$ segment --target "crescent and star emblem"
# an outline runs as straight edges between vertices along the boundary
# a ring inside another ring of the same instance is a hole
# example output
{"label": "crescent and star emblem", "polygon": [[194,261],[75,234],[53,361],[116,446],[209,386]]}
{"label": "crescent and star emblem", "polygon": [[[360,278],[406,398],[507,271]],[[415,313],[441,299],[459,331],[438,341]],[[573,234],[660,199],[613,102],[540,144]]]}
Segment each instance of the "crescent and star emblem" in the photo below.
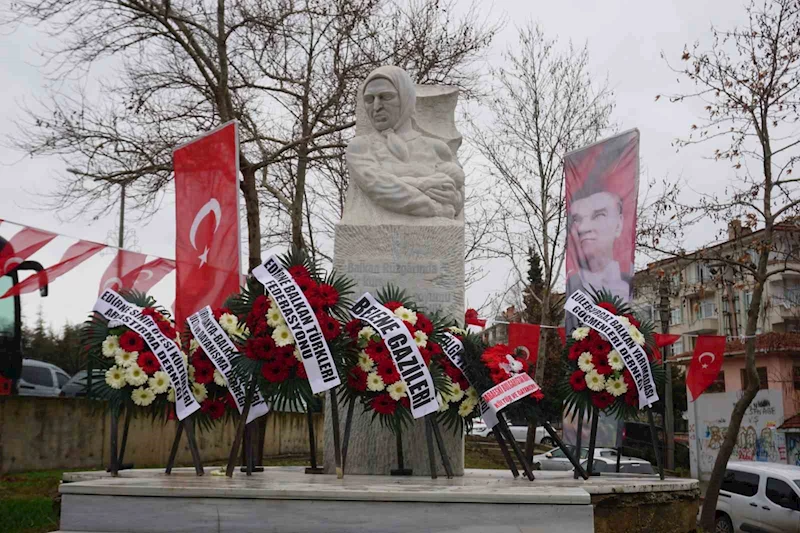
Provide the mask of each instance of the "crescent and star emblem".
{"label": "crescent and star emblem", "polygon": [[152,278],[154,273],[150,270],[146,269],[140,272],[139,276],[142,277],[141,281],[146,281]]}
{"label": "crescent and star emblem", "polygon": [[105,290],[109,288],[113,288],[113,287],[116,283],[117,287],[122,287],[123,283],[121,279],[117,277],[112,277],[107,280],[103,286],[103,290]]}
{"label": "crescent and star emblem", "polygon": [[24,261],[18,257],[10,257],[5,263],[3,267],[3,272],[6,273],[10,272],[15,266],[20,264]]}
{"label": "crescent and star emblem", "polygon": [[[192,223],[189,236],[191,244],[196,251],[198,249],[195,240],[197,231],[200,224],[205,217],[210,214],[213,213],[215,217],[215,222],[214,233],[216,233],[221,221],[221,208],[219,203],[215,198],[211,198],[205,205],[203,205],[197,213]],[[198,257],[200,260],[200,268],[208,262],[208,254],[209,250],[208,246],[205,246],[203,251]]]}
{"label": "crescent and star emblem", "polygon": [[716,357],[714,353],[710,352],[703,352],[698,358],[698,362],[700,362],[702,366],[703,369],[707,369],[709,365],[704,363],[703,362],[703,358],[707,356],[710,357],[710,362],[712,363],[715,361]]}

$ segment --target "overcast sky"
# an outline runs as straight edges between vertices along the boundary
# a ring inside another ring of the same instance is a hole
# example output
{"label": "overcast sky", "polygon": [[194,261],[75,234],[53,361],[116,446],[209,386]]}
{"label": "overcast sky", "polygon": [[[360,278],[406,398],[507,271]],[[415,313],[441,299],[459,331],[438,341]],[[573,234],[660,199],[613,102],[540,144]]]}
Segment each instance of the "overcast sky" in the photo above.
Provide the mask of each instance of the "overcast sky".
{"label": "overcast sky", "polygon": [[[635,127],[640,128],[642,168],[648,176],[683,178],[697,191],[712,191],[731,177],[730,165],[704,159],[711,147],[677,150],[670,144],[675,137],[686,134],[696,120],[699,105],[677,104],[655,100],[656,95],[679,91],[680,86],[660,56],[662,51],[677,65],[684,45],[699,40],[708,44],[710,24],[727,27],[747,20],[739,0],[675,0],[667,2],[564,0],[552,2],[497,0],[480,8],[488,17],[502,16],[507,24],[494,43],[486,59],[498,65],[503,51],[516,40],[516,25],[528,20],[540,22],[548,37],[556,37],[564,44],[571,39],[577,46],[588,42],[591,69],[598,78],[607,76],[617,104],[613,117],[621,131]],[[119,213],[95,220],[91,215],[72,212],[60,214],[41,209],[40,194],[53,191],[55,177],[65,166],[56,158],[31,159],[0,145],[0,218],[75,237],[108,243],[117,242],[113,233]],[[22,118],[18,106],[42,95],[41,58],[35,50],[45,39],[37,30],[28,28],[0,35],[0,137],[15,135],[14,121]],[[100,276],[114,255],[105,251],[54,282],[46,299],[35,293],[23,296],[23,311],[29,323],[41,305],[46,320],[58,329],[66,322],[76,323],[84,320],[95,300]],[[157,214],[144,225],[134,226],[136,243],[133,248],[143,253],[174,258],[174,203],[168,194]],[[468,290],[467,299],[471,307],[481,304],[489,294],[502,288],[508,276],[507,266],[497,263],[491,275]],[[59,238],[32,257],[47,267],[57,261],[73,240]],[[151,293],[166,307],[174,301],[174,275],[167,276]],[[686,248],[698,247],[709,235],[691,235]],[[2,223],[0,233],[8,240],[19,227]],[[639,265],[647,258],[637,257]]]}

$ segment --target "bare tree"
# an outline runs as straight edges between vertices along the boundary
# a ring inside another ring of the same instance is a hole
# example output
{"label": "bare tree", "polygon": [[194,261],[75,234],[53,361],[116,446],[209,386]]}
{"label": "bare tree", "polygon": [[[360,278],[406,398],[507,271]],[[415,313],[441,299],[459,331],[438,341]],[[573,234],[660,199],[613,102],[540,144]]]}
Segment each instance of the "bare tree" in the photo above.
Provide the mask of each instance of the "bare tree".
{"label": "bare tree", "polygon": [[[538,301],[542,316],[530,318],[550,326],[555,318],[552,296],[564,263],[565,211],[563,157],[569,151],[591,143],[610,128],[610,117],[613,107],[613,95],[605,83],[597,83],[592,80],[588,67],[589,56],[586,46],[577,50],[571,43],[563,51],[555,40],[549,40],[539,26],[530,23],[519,30],[518,43],[505,53],[506,66],[492,70],[497,86],[486,103],[492,118],[488,125],[473,124],[473,142],[489,164],[489,170],[497,185],[495,192],[498,217],[494,254],[507,259],[512,266],[516,284],[526,285],[526,262],[532,249],[542,260],[542,291],[534,296]],[[544,373],[544,357],[538,357],[536,379],[541,381]]]}
{"label": "bare tree", "polygon": [[744,228],[725,247],[709,247],[699,254],[676,253],[653,240],[650,246],[678,257],[708,262],[732,271],[732,275],[747,280],[753,291],[744,326],[747,387],[733,409],[725,439],[719,449],[707,490],[700,524],[706,532],[714,529],[717,500],[726,466],[735,445],[743,416],[759,389],[755,355],[757,325],[765,286],[770,278],[789,272],[799,272],[796,216],[800,202],[799,179],[791,176],[800,146],[798,105],[800,101],[800,4],[795,0],[768,0],[764,3],[751,1],[747,7],[748,23],[728,31],[712,28],[710,49],[701,49],[699,44],[684,49],[682,57],[686,67],[672,69],[695,84],[695,91],[672,96],[671,101],[697,100],[703,103],[706,115],[698,124],[692,125],[690,136],[678,141],[679,146],[711,142],[714,159],[729,163],[735,176],[721,193],[703,195],[698,203],[678,206],[664,220],[680,226],[744,218]]}
{"label": "bare tree", "polygon": [[[359,82],[372,67],[391,62],[409,69],[416,81],[455,83],[471,91],[477,75],[470,65],[490,41],[497,28],[478,22],[473,11],[458,20],[452,18],[449,3],[415,1],[403,6],[385,0],[19,0],[6,9],[7,25],[37,24],[58,41],[60,47],[45,54],[54,91],[39,105],[29,109],[13,144],[31,155],[61,155],[68,168],[53,196],[58,207],[90,206],[101,211],[109,209],[116,185],[124,184],[135,207],[154,210],[172,177],[171,149],[198,134],[234,118],[240,122],[240,185],[245,198],[250,264],[259,264],[262,239],[260,207],[264,207],[269,220],[266,236],[271,245],[289,238],[294,245],[305,246],[304,230],[311,218],[305,213],[308,176],[320,164],[343,156],[343,133],[354,125],[354,96]],[[114,73],[103,75],[93,73],[108,66],[110,57]]]}

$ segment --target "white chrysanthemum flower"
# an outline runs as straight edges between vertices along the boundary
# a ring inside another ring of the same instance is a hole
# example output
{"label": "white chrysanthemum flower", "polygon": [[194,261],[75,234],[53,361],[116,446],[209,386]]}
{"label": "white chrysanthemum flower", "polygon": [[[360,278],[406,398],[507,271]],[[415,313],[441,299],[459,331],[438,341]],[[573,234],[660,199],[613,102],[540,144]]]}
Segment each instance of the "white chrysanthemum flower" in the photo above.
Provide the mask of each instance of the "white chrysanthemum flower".
{"label": "white chrysanthemum flower", "polygon": [[361,339],[368,340],[372,338],[376,333],[374,329],[369,326],[368,326],[361,328],[361,329],[358,333],[358,337]]}
{"label": "white chrysanthemum flower", "polygon": [[248,327],[244,324],[243,324],[235,330],[228,334],[234,337],[238,337],[240,339],[247,339],[250,335],[250,331]]}
{"label": "white chrysanthemum flower", "polygon": [[185,369],[188,365],[188,357],[186,353],[181,352],[182,359],[184,367]]}
{"label": "white chrysanthemum flower", "polygon": [[468,400],[473,402],[477,402],[479,397],[477,390],[472,386],[471,386],[466,390],[465,394]]}
{"label": "white chrysanthemum flower", "polygon": [[452,326],[448,328],[449,332],[454,334],[463,336],[467,335],[467,331],[463,329],[456,326]]}
{"label": "white chrysanthemum flower", "polygon": [[174,388],[170,388],[168,394],[167,398],[169,402],[174,403],[176,402],[176,393]]}
{"label": "white chrysanthemum flower", "polygon": [[173,339],[175,343],[178,347],[182,349],[182,342],[181,337],[179,332],[176,332],[176,335],[174,339]]}
{"label": "white chrysanthemum flower", "polygon": [[132,363],[126,370],[125,374],[125,378],[128,383],[133,386],[139,386],[144,385],[148,380],[148,376],[136,363]]}
{"label": "white chrysanthemum flower", "polygon": [[139,387],[132,391],[131,396],[133,401],[136,405],[144,407],[148,406],[153,403],[155,397],[155,393],[148,388],[143,387]]}
{"label": "white chrysanthemum flower", "polygon": [[385,387],[384,381],[380,375],[376,372],[370,372],[367,377],[367,386],[370,391],[376,392],[383,391]]}
{"label": "white chrysanthemum flower", "polygon": [[207,398],[208,394],[207,389],[205,385],[200,383],[192,383],[192,392],[198,402],[203,402]]}
{"label": "white chrysanthemum flower", "polygon": [[415,325],[417,321],[417,314],[413,311],[402,306],[400,306],[394,311],[394,315],[404,321],[408,322],[413,325]]}
{"label": "white chrysanthemum flower", "polygon": [[393,400],[398,401],[407,394],[407,387],[406,383],[402,380],[398,380],[398,381],[388,386],[387,390]]}
{"label": "white chrysanthemum flower", "polygon": [[427,346],[427,342],[428,338],[427,334],[420,330],[419,330],[414,333],[414,339],[417,346],[423,348]]}
{"label": "white chrysanthemum flower", "polygon": [[277,306],[271,306],[267,312],[267,322],[269,326],[274,328],[285,324],[284,319]]}
{"label": "white chrysanthemum flower", "polygon": [[138,352],[129,352],[121,349],[117,351],[115,358],[116,365],[123,368],[127,368],[136,363],[138,356]]}
{"label": "white chrysanthemum flower", "polygon": [[120,347],[119,346],[119,340],[118,336],[114,335],[109,335],[102,343],[102,352],[103,356],[110,358],[115,358],[117,351]]}
{"label": "white chrysanthemum flower", "polygon": [[632,324],[628,318],[624,316],[617,316],[616,318],[627,328],[631,327]]}
{"label": "white chrysanthemum flower", "polygon": [[468,398],[462,402],[459,406],[458,412],[459,416],[463,417],[467,417],[474,409],[475,403]]}
{"label": "white chrysanthemum flower", "polygon": [[450,392],[447,396],[447,400],[452,403],[453,402],[457,402],[461,400],[464,396],[464,392],[459,383],[451,381],[450,386]]}
{"label": "white chrysanthemum flower", "polygon": [[578,359],[578,366],[583,372],[587,373],[591,371],[595,368],[593,362],[592,354],[589,352],[583,352]]}
{"label": "white chrysanthemum flower", "polygon": [[646,343],[646,339],[639,329],[634,326],[629,326],[629,332],[634,341],[641,346],[642,346]]}
{"label": "white chrysanthemum flower", "polygon": [[276,344],[276,346],[281,347],[289,345],[294,344],[294,339],[292,334],[287,325],[279,325],[273,330],[272,337]]}
{"label": "white chrysanthemum flower", "polygon": [[446,412],[449,407],[449,403],[443,394],[437,393],[437,400],[439,404],[439,407],[438,412]]}
{"label": "white chrysanthemum flower", "polygon": [[161,394],[166,393],[170,385],[169,376],[163,371],[157,371],[149,378],[148,383],[150,389],[156,394]]}
{"label": "white chrysanthemum flower", "polygon": [[226,387],[227,389],[227,382],[225,378],[222,373],[215,369],[214,372],[213,377],[214,383],[221,387]]}
{"label": "white chrysanthemum flower", "polygon": [[604,376],[599,374],[595,369],[586,374],[585,379],[588,388],[593,391],[598,392],[604,390],[605,386],[605,380]]}
{"label": "white chrysanthemum flower", "polygon": [[588,336],[590,329],[589,327],[579,327],[572,331],[572,338],[577,341],[583,340]]}
{"label": "white chrysanthemum flower", "polygon": [[194,381],[196,369],[195,369],[194,365],[190,364],[189,364],[187,369],[189,378],[190,381]]}
{"label": "white chrysanthemum flower", "polygon": [[295,358],[298,362],[302,362],[303,361],[302,354],[299,348],[299,347],[296,346],[293,352],[293,354]]}
{"label": "white chrysanthemum flower", "polygon": [[624,367],[624,362],[619,352],[615,349],[610,351],[607,357],[609,365],[613,370],[622,370]]}
{"label": "white chrysanthemum flower", "polygon": [[189,353],[192,354],[197,350],[200,346],[197,340],[193,338],[190,340],[189,349]]}
{"label": "white chrysanthemum flower", "polygon": [[105,374],[105,381],[111,388],[116,389],[120,389],[125,386],[126,383],[124,370],[116,366],[113,366],[107,370]]}
{"label": "white chrysanthemum flower", "polygon": [[239,325],[238,322],[238,318],[234,315],[230,313],[223,313],[218,320],[220,325],[226,333],[231,334],[236,331]]}
{"label": "white chrysanthemum flower", "polygon": [[627,392],[627,385],[622,377],[614,379],[608,379],[606,383],[606,391],[615,397],[617,397]]}
{"label": "white chrysanthemum flower", "polygon": [[358,364],[359,368],[365,372],[369,373],[374,368],[375,364],[368,354],[363,350],[358,353]]}

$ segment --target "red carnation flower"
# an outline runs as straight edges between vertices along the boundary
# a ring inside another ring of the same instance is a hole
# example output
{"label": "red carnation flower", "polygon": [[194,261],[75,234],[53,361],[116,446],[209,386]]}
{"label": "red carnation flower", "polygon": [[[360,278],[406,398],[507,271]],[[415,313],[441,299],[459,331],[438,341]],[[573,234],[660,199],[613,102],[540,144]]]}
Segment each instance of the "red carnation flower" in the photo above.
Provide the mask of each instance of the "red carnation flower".
{"label": "red carnation flower", "polygon": [[568,359],[572,361],[577,361],[580,356],[583,352],[589,351],[588,343],[585,341],[577,341],[572,344],[568,352]]}
{"label": "red carnation flower", "polygon": [[604,355],[593,355],[592,362],[595,366],[595,370],[601,375],[609,375],[613,373],[613,369],[609,366],[607,355],[603,354]]}
{"label": "red carnation flower", "polygon": [[294,367],[296,377],[300,379],[306,379],[308,378],[306,370],[304,364],[298,362]]}
{"label": "red carnation flower", "polygon": [[331,340],[337,337],[341,331],[341,325],[335,318],[325,313],[318,313],[317,318],[322,329],[325,340]]}
{"label": "red carnation flower", "polygon": [[404,305],[400,302],[396,301],[390,301],[383,304],[386,308],[393,312],[398,308]]}
{"label": "red carnation flower", "polygon": [[363,371],[360,367],[356,366],[348,372],[348,386],[354,390],[358,392],[365,392],[367,389],[367,373]]}
{"label": "red carnation flower", "polygon": [[585,375],[582,370],[577,370],[571,374],[569,381],[570,385],[572,389],[578,392],[584,391],[587,387],[585,379]]}
{"label": "red carnation flower", "polygon": [[227,406],[231,409],[236,410],[238,410],[238,405],[237,407],[236,401],[232,394],[228,392],[225,398],[225,402]]}
{"label": "red carnation flower", "polygon": [[635,318],[633,314],[625,314],[627,315],[623,315],[628,319],[631,324],[637,328],[641,327],[641,322],[637,319]]}
{"label": "red carnation flower", "polygon": [[482,361],[490,368],[499,368],[499,364],[506,361],[506,357],[511,351],[507,345],[502,344],[498,344],[485,350],[481,357]]}
{"label": "red carnation flower", "polygon": [[439,344],[431,341],[429,340],[427,344],[427,347],[431,352],[434,356],[440,355],[444,354],[443,350]]}
{"label": "red carnation flower", "polygon": [[318,292],[325,305],[329,307],[336,305],[338,302],[340,297],[338,291],[332,286],[328,284],[320,284],[318,287]]}
{"label": "red carnation flower", "polygon": [[271,362],[263,365],[261,369],[262,376],[268,381],[274,383],[279,383],[285,381],[290,376],[290,369],[284,365],[278,362]]}
{"label": "red carnation flower", "polygon": [[612,348],[611,344],[607,341],[603,339],[593,339],[589,344],[589,350],[593,355],[598,354],[606,355],[610,352]]}
{"label": "red carnation flower", "polygon": [[294,346],[290,345],[282,347],[278,347],[274,348],[276,360],[277,361],[290,368],[292,368],[299,363],[294,354]]}
{"label": "red carnation flower", "polygon": [[314,280],[309,277],[302,277],[298,278],[295,278],[295,281],[303,293],[306,294],[313,289],[317,289],[317,284]]}
{"label": "red carnation flower", "polygon": [[213,365],[200,364],[202,365],[195,366],[194,378],[195,382],[202,384],[207,384],[212,383],[214,374],[214,369]]}
{"label": "red carnation flower", "polygon": [[608,302],[602,302],[597,304],[599,306],[598,307],[602,308],[615,315],[619,314],[617,309],[612,303]]}
{"label": "red carnation flower", "polygon": [[153,307],[147,307],[142,310],[142,315],[151,317],[155,321],[163,320],[163,316]]}
{"label": "red carnation flower", "polygon": [[597,408],[601,410],[605,409],[614,403],[615,399],[613,395],[605,391],[593,394],[591,398],[592,402]]}
{"label": "red carnation flower", "polygon": [[392,384],[400,380],[400,375],[393,361],[389,360],[383,361],[377,366],[377,372],[383,380],[386,385]]}
{"label": "red carnation flower", "polygon": [[540,389],[531,393],[529,396],[533,398],[537,401],[541,401],[544,399],[544,395],[542,390]]}
{"label": "red carnation flower", "polygon": [[223,416],[225,411],[225,405],[223,401],[218,399],[205,399],[201,404],[201,411],[208,415],[213,421]]}
{"label": "red carnation flower", "polygon": [[0,375],[0,396],[5,396],[11,394],[11,390],[12,380],[4,377]]}
{"label": "red carnation flower", "polygon": [[213,315],[216,320],[219,320],[222,315],[225,314],[233,314],[229,308],[223,307],[218,308],[213,310]]}
{"label": "red carnation flower", "polygon": [[139,352],[144,350],[145,345],[143,340],[139,334],[133,331],[129,330],[123,333],[119,338],[119,344],[122,349],[129,352]]}
{"label": "red carnation flower", "polygon": [[397,404],[388,393],[382,393],[371,400],[371,406],[373,410],[380,414],[391,415],[395,412]]}
{"label": "red carnation flower", "polygon": [[405,396],[400,399],[398,403],[407,409],[410,409],[410,401],[408,397],[409,396]]}
{"label": "red carnation flower", "polygon": [[367,345],[365,349],[366,352],[373,360],[382,359],[390,354],[383,340],[373,341],[375,340],[370,340]]}
{"label": "red carnation flower", "polygon": [[460,380],[462,376],[461,371],[451,363],[449,364],[443,364],[444,371],[447,376],[451,378],[454,382]]}
{"label": "red carnation flower", "polygon": [[428,367],[433,356],[432,352],[429,348],[425,347],[418,347],[418,348],[423,359],[427,367]]}
{"label": "red carnation flower", "polygon": [[414,325],[407,321],[403,321],[403,323],[407,329],[413,336],[416,331],[417,329]]}
{"label": "red carnation flower", "polygon": [[275,349],[275,342],[269,335],[264,337],[252,337],[248,339],[244,347],[245,355],[249,358],[255,360],[274,360],[275,355],[271,352]]}
{"label": "red carnation flower", "polygon": [[259,295],[254,301],[252,306],[251,313],[257,317],[264,317],[268,311],[271,305],[269,298],[265,295]]}
{"label": "red carnation flower", "polygon": [[632,406],[639,406],[639,400],[638,393],[634,384],[633,388],[629,387],[628,390],[624,396],[624,400],[627,405]]}
{"label": "red carnation flower", "polygon": [[164,334],[167,338],[171,339],[175,339],[176,335],[176,331],[174,327],[170,323],[166,321],[158,322],[157,321],[157,325],[162,334]]}
{"label": "red carnation flower", "polygon": [[417,316],[417,320],[416,327],[427,335],[430,336],[433,332],[433,325],[431,321],[424,315],[418,312]]}
{"label": "red carnation flower", "polygon": [[161,368],[161,366],[158,360],[154,354],[150,351],[144,351],[139,354],[137,360],[137,364],[146,374],[151,375],[153,374]]}
{"label": "red carnation flower", "polygon": [[492,369],[490,372],[490,377],[495,384],[499,384],[509,378],[508,373],[501,369]]}
{"label": "red carnation flower", "polygon": [[466,378],[463,374],[457,379],[458,383],[462,390],[466,391],[470,386],[470,384]]}
{"label": "red carnation flower", "polygon": [[288,272],[295,278],[310,278],[310,273],[308,269],[303,265],[295,265],[288,268]]}
{"label": "red carnation flower", "polygon": [[361,321],[357,319],[353,319],[346,323],[345,328],[346,332],[352,339],[356,339],[360,330],[362,329]]}

